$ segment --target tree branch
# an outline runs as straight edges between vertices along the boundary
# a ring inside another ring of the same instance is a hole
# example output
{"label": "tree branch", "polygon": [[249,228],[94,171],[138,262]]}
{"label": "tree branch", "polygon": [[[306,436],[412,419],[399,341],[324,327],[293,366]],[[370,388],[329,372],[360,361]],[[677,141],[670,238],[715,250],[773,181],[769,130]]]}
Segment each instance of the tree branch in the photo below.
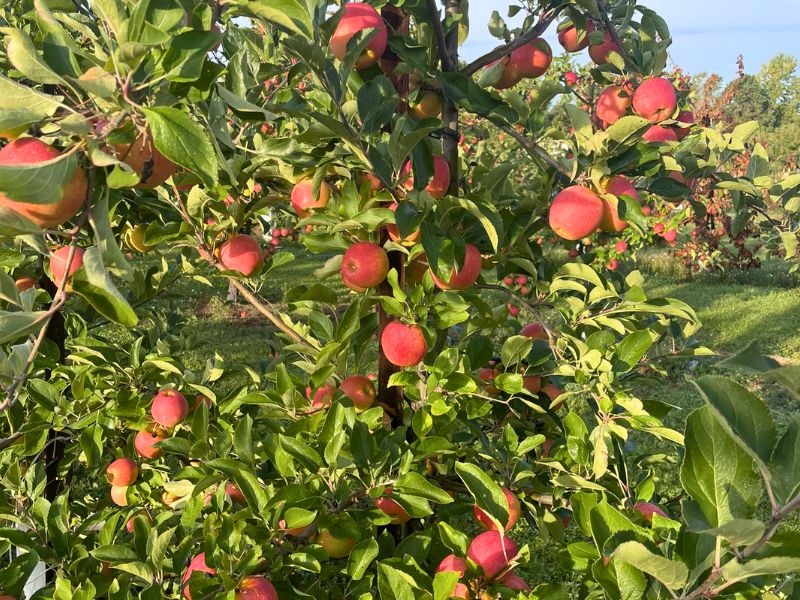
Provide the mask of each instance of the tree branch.
{"label": "tree branch", "polygon": [[501,129],[513,137],[528,153],[532,158],[543,162],[552,168],[566,181],[571,181],[571,174],[557,161],[548,154],[547,151],[533,141],[516,131],[513,127],[505,125],[496,125]]}
{"label": "tree branch", "polygon": [[528,31],[512,41],[497,47],[491,51],[468,64],[465,68],[461,70],[462,74],[469,76],[475,73],[483,67],[510,54],[515,49],[524,45],[542,35],[556,17],[560,11],[568,5],[563,3],[561,6],[549,10],[542,14],[535,26]]}
{"label": "tree branch", "polygon": [[456,70],[457,65],[452,63],[450,56],[447,50],[447,45],[439,11],[436,5],[436,0],[426,0],[427,6],[434,32],[438,54],[442,67],[442,71],[451,72]]}
{"label": "tree branch", "polygon": [[608,9],[605,0],[597,0],[597,4],[601,17],[604,28],[610,35],[626,65],[629,63],[629,60],[621,38],[620,38],[616,28],[611,21],[608,15]]}

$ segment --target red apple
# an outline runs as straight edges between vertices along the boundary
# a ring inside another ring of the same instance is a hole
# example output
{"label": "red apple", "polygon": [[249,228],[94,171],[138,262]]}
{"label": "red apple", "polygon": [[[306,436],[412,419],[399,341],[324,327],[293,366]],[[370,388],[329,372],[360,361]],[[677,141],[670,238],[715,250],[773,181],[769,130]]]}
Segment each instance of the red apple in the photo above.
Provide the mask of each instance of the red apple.
{"label": "red apple", "polygon": [[615,53],[620,54],[620,50],[614,41],[610,33],[606,31],[602,42],[598,44],[591,44],[589,47],[589,54],[594,63],[598,65],[606,64],[609,60],[610,54]]}
{"label": "red apple", "polygon": [[[65,273],[70,253],[70,246],[64,246],[56,250],[51,253],[49,266],[53,277],[53,281],[57,286],[61,287],[64,282]],[[67,273],[67,282],[83,265],[85,250],[79,247],[75,247],[71,263],[69,265],[69,269]]]}
{"label": "red apple", "polygon": [[[72,177],[61,190],[61,197],[55,202],[47,204],[34,204],[15,201],[0,193],[0,207],[8,208],[44,228],[61,225],[77,214],[86,199],[87,189],[87,180],[85,171],[77,166]],[[30,138],[12,140],[0,150],[0,165],[31,165],[56,159],[60,155],[59,151],[38,139]]]}
{"label": "red apple", "polygon": [[482,569],[487,579],[492,580],[501,572],[506,569],[511,561],[517,555],[517,546],[511,539],[497,531],[491,530],[480,534],[473,539],[468,548],[468,557]]}
{"label": "red apple", "polygon": [[[411,233],[408,237],[404,238],[401,237],[398,226],[394,223],[386,224],[386,229],[390,239],[396,242],[408,244],[414,244],[419,240],[421,233],[419,229],[418,229]],[[392,212],[396,212],[399,204],[395,202],[390,205],[389,208]]]}
{"label": "red apple", "polygon": [[112,486],[110,494],[112,501],[118,506],[128,506],[127,495],[128,486]]}
{"label": "red apple", "polygon": [[545,325],[540,322],[534,322],[524,326],[518,335],[526,336],[535,340],[547,340],[549,339]]}
{"label": "red apple", "polygon": [[134,439],[134,447],[137,453],[144,458],[152,459],[160,457],[163,453],[162,449],[153,446],[167,438],[160,431],[152,432],[146,430],[142,430],[137,433]]}
{"label": "red apple", "polygon": [[[499,79],[493,85],[494,88],[498,90],[508,89],[516,85],[522,78],[521,74],[513,67],[510,56],[506,56],[499,60],[503,66],[503,70]],[[498,61],[494,61],[487,66],[487,69],[494,67]]]}
{"label": "red apple", "polygon": [[[695,123],[695,117],[693,111],[681,111],[678,115],[676,119],[679,122],[692,125]],[[676,136],[679,141],[682,140],[690,134],[692,130],[692,127],[682,127],[674,129]]]}
{"label": "red apple", "polygon": [[619,213],[619,208],[620,196],[628,196],[639,202],[639,197],[637,191],[631,181],[627,178],[623,176],[613,176],[605,183],[605,191],[619,198],[612,199],[602,198],[603,206],[603,217],[600,227],[604,232],[620,232],[628,227],[628,223],[620,218]]}
{"label": "red apple", "polygon": [[509,573],[500,579],[499,582],[508,589],[528,592],[530,589],[529,585],[519,576],[510,571]]}
{"label": "red apple", "polygon": [[[447,162],[442,156],[433,156],[434,172],[433,176],[425,189],[428,194],[437,199],[443,197],[447,192],[450,180],[450,170]],[[406,162],[401,172],[401,178],[405,187],[410,190],[414,188],[414,180],[412,172],[412,166],[410,162]]]}
{"label": "red apple", "polygon": [[567,52],[578,52],[586,48],[590,44],[589,34],[595,29],[591,21],[586,20],[585,30],[579,32],[576,26],[570,21],[565,21],[558,25],[558,41]]}
{"label": "red apple", "polygon": [[206,565],[205,553],[200,553],[193,558],[186,570],[182,579],[182,583],[186,586],[183,592],[184,596],[189,600],[191,600],[191,595],[187,583],[193,572],[205,573],[211,575],[216,575],[217,570]]}
{"label": "red apple", "polygon": [[392,487],[386,487],[382,496],[375,500],[375,506],[388,516],[392,517],[391,524],[397,525],[399,524],[403,524],[409,521],[411,517],[403,507],[396,501],[390,497],[392,493]]}
{"label": "red apple", "polygon": [[607,269],[611,271],[615,271],[618,267],[619,263],[617,259],[611,259],[607,265]]}
{"label": "red apple", "polygon": [[359,176],[356,181],[360,189],[365,183],[368,183],[370,191],[374,194],[375,193],[383,188],[383,182],[375,175],[371,173],[366,173]]}
{"label": "red apple", "polygon": [[235,596],[235,600],[278,600],[279,597],[272,583],[266,578],[262,576],[251,576],[243,579],[237,588]]}
{"label": "red apple", "polygon": [[387,254],[380,245],[370,242],[357,242],[348,248],[343,257],[340,272],[343,283],[352,290],[362,292],[377,286],[385,280],[389,270],[389,262]]}
{"label": "red apple", "polygon": [[555,197],[551,205],[549,215],[549,225],[558,236],[568,240],[578,240],[594,232],[599,226],[603,217],[603,203],[599,196],[586,187],[576,185],[565,188]]}
{"label": "red apple", "polygon": [[663,224],[663,223],[658,222],[660,223],[655,223],[653,227],[653,231],[657,234],[662,234],[665,228]]}
{"label": "red apple", "polygon": [[151,408],[151,414],[155,422],[166,428],[171,428],[183,421],[188,416],[188,403],[184,395],[175,390],[168,389],[161,391],[154,397]]}
{"label": "red apple", "polygon": [[568,71],[564,73],[563,77],[566,84],[571,87],[576,85],[579,79],[577,74],[573,71]]}
{"label": "red apple", "polygon": [[471,287],[475,282],[480,274],[481,268],[481,256],[479,250],[473,244],[467,244],[465,252],[464,262],[460,269],[454,268],[448,281],[446,282],[436,276],[431,269],[431,275],[436,286],[443,290],[463,290]]}
{"label": "red apple", "polygon": [[634,92],[632,103],[634,111],[642,117],[655,122],[660,122],[673,116],[677,107],[677,96],[675,88],[671,81],[661,77],[655,77],[644,80]]}
{"label": "red apple", "polygon": [[667,242],[673,242],[676,240],[677,236],[677,231],[675,230],[668,230],[664,232],[663,237]]}
{"label": "red apple", "polygon": [[355,62],[355,69],[364,69],[378,62],[386,47],[387,41],[387,31],[386,26],[380,14],[369,3],[351,2],[345,5],[345,11],[330,39],[329,46],[334,56],[340,60],[345,59],[348,43],[352,37],[365,30],[377,29],[378,31]]}
{"label": "red apple", "polygon": [[427,351],[427,344],[422,330],[419,326],[406,324],[399,321],[392,321],[386,325],[381,336],[381,346],[388,361],[398,367],[407,367],[416,365],[421,362]]}
{"label": "red apple", "polygon": [[536,394],[540,391],[541,387],[541,376],[524,376],[523,379],[523,386],[526,390],[532,394]]}
{"label": "red apple", "polygon": [[615,245],[615,250],[619,253],[625,253],[628,248],[628,243],[623,240],[619,240]]}
{"label": "red apple", "polygon": [[377,395],[374,385],[370,379],[363,375],[352,375],[343,379],[339,387],[340,391],[353,402],[356,412],[360,412],[369,408],[373,405]]}
{"label": "red apple", "polygon": [[[505,526],[505,531],[512,529],[518,520],[520,515],[520,505],[518,500],[512,492],[506,488],[501,488],[504,494],[508,504],[508,520]],[[474,511],[474,515],[480,526],[487,530],[497,530],[497,525],[491,519],[487,513],[476,504],[473,507]]]}
{"label": "red apple", "polygon": [[630,86],[626,85],[614,85],[606,88],[599,94],[596,104],[595,111],[598,118],[602,120],[605,124],[610,125],[614,123],[625,115],[631,104],[632,99]]}
{"label": "red apple", "polygon": [[131,144],[114,144],[113,148],[117,159],[129,165],[141,178],[139,184],[135,187],[144,188],[153,188],[163,183],[177,172],[178,167],[156,149],[151,133],[149,129],[138,133],[135,141]]}
{"label": "red apple", "polygon": [[669,518],[668,514],[656,504],[647,502],[641,502],[634,504],[633,509],[641,514],[646,522],[652,523],[654,514],[657,514],[662,517]]}
{"label": "red apple", "polygon": [[529,78],[535,78],[544,74],[549,67],[552,61],[552,51],[548,43],[542,38],[537,38],[512,51],[510,63],[512,68],[522,77]]}
{"label": "red apple", "polygon": [[660,143],[673,141],[677,141],[677,134],[675,129],[665,127],[658,125],[653,125],[642,135],[643,139],[650,143]]}
{"label": "red apple", "polygon": [[306,395],[311,403],[311,409],[314,410],[324,409],[330,407],[335,394],[336,388],[332,383],[327,383],[315,390],[312,397],[311,387],[310,386],[306,388]]}
{"label": "red apple", "polygon": [[138,466],[134,460],[127,458],[120,458],[115,460],[107,467],[106,472],[107,479],[112,486],[121,487],[125,487],[130,485],[137,479],[138,473]]}
{"label": "red apple", "polygon": [[358,540],[351,538],[338,538],[334,536],[327,530],[321,530],[316,538],[316,543],[322,546],[331,558],[337,559],[347,557],[355,546]]}
{"label": "red apple", "polygon": [[[459,578],[464,577],[467,567],[465,559],[451,554],[444,558],[436,569],[436,573],[443,572],[455,572],[459,574]],[[469,600],[469,590],[465,584],[461,583],[456,583],[449,597],[459,598],[465,600]]]}
{"label": "red apple", "polygon": [[16,290],[20,293],[32,288],[40,288],[38,281],[34,278],[29,276],[24,276],[15,280],[15,286]]}
{"label": "red apple", "polygon": [[263,252],[257,240],[253,236],[242,234],[237,234],[223,243],[219,249],[219,260],[223,267],[227,270],[239,272],[246,277],[250,277],[258,271],[263,264],[264,257]]}
{"label": "red apple", "polygon": [[311,209],[325,208],[330,200],[331,192],[331,188],[327,183],[323,181],[320,186],[318,195],[314,198],[313,191],[313,181],[310,179],[305,179],[295,184],[291,192],[291,203],[294,210],[299,217],[306,217]]}

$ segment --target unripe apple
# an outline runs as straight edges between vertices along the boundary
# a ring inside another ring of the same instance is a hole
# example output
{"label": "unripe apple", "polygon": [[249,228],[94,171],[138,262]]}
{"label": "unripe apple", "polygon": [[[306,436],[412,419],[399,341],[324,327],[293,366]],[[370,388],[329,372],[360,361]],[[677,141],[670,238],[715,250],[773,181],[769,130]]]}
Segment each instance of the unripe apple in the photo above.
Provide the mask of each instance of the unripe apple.
{"label": "unripe apple", "polygon": [[351,538],[338,538],[334,536],[327,530],[321,530],[316,538],[316,543],[322,546],[331,558],[337,559],[347,557],[355,546],[358,540]]}
{"label": "unripe apple", "polygon": [[310,179],[304,179],[295,184],[291,192],[291,203],[294,210],[299,217],[306,217],[311,209],[325,208],[330,200],[331,192],[330,186],[326,182],[322,181],[316,198],[313,194],[313,181]]}
{"label": "unripe apple", "polygon": [[552,61],[552,51],[548,43],[542,38],[536,38],[530,42],[513,50],[511,54],[510,64],[512,69],[516,71],[521,77],[528,78],[535,78],[544,74],[549,67]]}
{"label": "unripe apple", "polygon": [[128,486],[111,486],[110,496],[113,502],[118,506],[123,507],[128,505],[127,494]]}
{"label": "unripe apple", "polygon": [[251,576],[243,579],[237,589],[235,596],[235,600],[278,600],[279,597],[272,583],[266,578],[262,576]]}
{"label": "unripe apple", "polygon": [[134,447],[137,453],[144,458],[153,459],[158,458],[163,454],[163,450],[153,446],[167,438],[160,431],[152,432],[146,430],[142,430],[137,433],[134,439]]}
{"label": "unripe apple", "polygon": [[163,183],[177,172],[178,167],[163,155],[155,146],[151,133],[149,129],[139,133],[132,144],[114,144],[113,146],[117,159],[129,165],[141,178],[139,184],[135,187],[144,188],[153,188]]}
{"label": "unripe apple", "polygon": [[[619,198],[613,199],[609,199],[602,197],[603,209],[603,218],[600,227],[604,232],[620,232],[628,227],[628,223],[620,218],[619,213],[619,203],[623,201]],[[605,191],[616,196],[629,196],[639,203],[639,196],[632,182],[627,178],[623,176],[613,176],[605,183]]]}
{"label": "unripe apple", "polygon": [[386,47],[387,39],[387,31],[386,26],[380,14],[369,3],[351,2],[345,5],[345,11],[330,39],[329,45],[333,55],[341,61],[345,58],[347,51],[347,46],[352,37],[365,30],[377,29],[378,31],[370,41],[355,63],[355,69],[364,69],[376,63],[381,57]]}
{"label": "unripe apple", "polygon": [[[86,199],[88,185],[85,171],[81,167],[77,167],[72,177],[63,187],[60,199],[51,204],[34,204],[15,201],[0,193],[0,205],[13,211],[44,228],[53,227],[63,224],[77,214]],[[0,150],[0,165],[6,166],[35,164],[56,159],[60,155],[59,151],[38,139],[30,138],[12,140]]]}
{"label": "unripe apple", "polygon": [[480,534],[473,539],[469,545],[467,555],[474,562],[482,569],[487,579],[491,580],[506,568],[517,553],[517,546],[511,539],[494,530],[490,530]]}
{"label": "unripe apple", "polygon": [[549,225],[558,236],[568,240],[577,240],[594,232],[601,223],[604,213],[602,200],[591,190],[582,186],[575,185],[563,189],[554,199],[549,210]]}
{"label": "unripe apple", "polygon": [[586,48],[590,44],[589,34],[595,29],[591,21],[586,20],[585,30],[579,32],[575,25],[570,21],[565,21],[558,25],[558,38],[559,42],[566,51],[571,53],[578,52]]}
{"label": "unripe apple", "polygon": [[[428,194],[437,199],[443,197],[447,192],[450,180],[450,170],[447,161],[442,157],[437,155],[433,157],[434,173],[425,190]],[[412,166],[410,162],[406,162],[401,172],[401,179],[405,187],[410,190],[414,188],[414,180],[412,172]]]}
{"label": "unripe apple", "polygon": [[433,270],[431,270],[431,275],[436,286],[443,290],[462,290],[470,288],[475,282],[480,274],[481,268],[481,256],[479,250],[473,244],[466,244],[465,255],[463,264],[460,269],[454,268],[451,273],[449,280],[445,282],[434,274]]}
{"label": "unripe apple", "polygon": [[112,486],[121,487],[125,487],[131,485],[137,479],[138,473],[138,466],[134,460],[127,458],[119,458],[114,461],[107,467],[106,472],[107,479]]}
{"label": "unripe apple", "polygon": [[[64,281],[65,273],[70,253],[70,246],[64,246],[52,252],[50,258],[49,266],[55,284],[60,287]],[[80,247],[75,247],[71,263],[69,263],[69,269],[67,273],[67,283],[72,277],[83,265],[85,250]]]}
{"label": "unripe apple", "polygon": [[391,524],[397,525],[407,523],[411,517],[403,507],[396,501],[390,497],[392,493],[392,487],[386,487],[382,496],[375,500],[375,506],[388,516],[392,517]]}
{"label": "unripe apple", "polygon": [[[421,234],[420,229],[417,229],[405,238],[401,237],[398,226],[394,223],[386,224],[386,229],[390,239],[396,242],[412,245],[419,240]],[[396,212],[399,204],[395,202],[390,205],[389,208],[392,212]]]}
{"label": "unripe apple", "polygon": [[377,244],[370,242],[357,242],[348,248],[343,257],[340,272],[343,283],[352,290],[362,292],[377,286],[385,280],[390,267],[388,257],[383,248]]}
{"label": "unripe apple", "polygon": [[416,325],[409,325],[396,320],[386,324],[381,336],[381,346],[388,361],[398,367],[407,367],[416,365],[421,362],[427,351],[427,344],[421,328]]}
{"label": "unripe apple", "polygon": [[409,114],[419,120],[426,118],[440,118],[442,113],[443,106],[441,97],[437,92],[431,91],[424,91],[418,102],[409,108]]}
{"label": "unripe apple", "polygon": [[256,273],[261,267],[264,259],[262,250],[258,242],[254,237],[244,234],[237,234],[222,244],[219,249],[219,258],[220,262],[225,269],[241,273],[244,277],[249,277]]}
{"label": "unripe apple", "polygon": [[361,412],[371,407],[376,399],[377,394],[374,385],[370,379],[363,375],[352,375],[343,379],[339,387],[340,391],[353,402],[356,412]]}
{"label": "unripe apple", "polygon": [[545,325],[540,322],[533,322],[523,327],[519,334],[520,335],[528,337],[535,340],[547,340],[549,339]]}
{"label": "unripe apple", "polygon": [[[508,519],[505,526],[505,531],[512,529],[518,520],[521,512],[519,501],[513,493],[506,488],[501,488],[508,504]],[[487,513],[476,504],[473,508],[474,515],[480,526],[487,530],[497,530],[497,525],[491,519]]]}
{"label": "unripe apple", "polygon": [[631,104],[632,98],[632,91],[630,86],[626,85],[615,85],[605,88],[598,97],[595,108],[596,115],[600,119],[607,125],[613,124],[625,115]]}
{"label": "unripe apple", "polygon": [[205,559],[205,553],[200,553],[192,559],[183,576],[182,582],[185,586],[183,593],[188,600],[191,600],[191,595],[187,583],[193,572],[205,573],[213,576],[217,573],[216,569],[208,566]]}
{"label": "unripe apple", "polygon": [[654,514],[657,514],[662,517],[666,518],[670,518],[668,514],[656,504],[648,502],[641,502],[634,504],[633,509],[640,513],[646,522],[652,523]]}
{"label": "unripe apple", "polygon": [[610,33],[606,31],[602,42],[598,44],[591,44],[589,47],[589,54],[594,63],[598,65],[606,64],[609,60],[610,55],[613,53],[621,54],[620,50],[614,41]]}
{"label": "unripe apple", "polygon": [[151,414],[156,423],[167,428],[172,428],[184,420],[188,415],[188,403],[185,397],[181,393],[176,390],[169,389],[161,391],[154,397],[151,408]]}
{"label": "unripe apple", "polygon": [[677,107],[677,94],[672,82],[662,77],[654,77],[645,80],[641,83],[634,93],[632,102],[634,111],[642,117],[655,122],[660,122],[673,116]]}

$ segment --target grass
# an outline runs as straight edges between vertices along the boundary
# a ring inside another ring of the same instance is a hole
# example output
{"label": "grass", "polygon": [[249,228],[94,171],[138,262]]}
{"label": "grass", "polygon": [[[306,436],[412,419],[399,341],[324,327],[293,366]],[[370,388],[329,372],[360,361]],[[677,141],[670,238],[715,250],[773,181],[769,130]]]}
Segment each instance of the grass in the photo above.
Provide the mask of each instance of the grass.
{"label": "grass", "polygon": [[[702,343],[723,355],[738,351],[754,339],[758,339],[764,352],[787,361],[800,361],[800,288],[796,279],[781,262],[769,263],[762,270],[739,273],[705,274],[691,279],[666,255],[645,255],[639,267],[644,272],[649,297],[675,297],[694,307],[704,325],[698,336]],[[174,314],[174,332],[182,335],[180,356],[188,369],[201,372],[207,360],[217,355],[229,366],[248,365],[263,373],[271,361],[280,360],[280,345],[261,317],[246,304],[225,302],[225,283],[220,281],[213,290],[193,283],[182,283],[173,297],[160,299],[153,304],[160,309]],[[678,362],[670,366],[668,380],[654,385],[641,385],[634,390],[642,398],[661,400],[677,407],[667,418],[667,425],[681,431],[687,414],[701,402],[698,394],[686,376],[721,372],[714,365],[718,358]],[[532,562],[520,573],[531,582],[576,582],[577,574],[559,563],[550,543],[524,524],[514,531],[517,542],[531,544]],[[274,272],[269,285],[261,294],[272,302],[281,303],[288,288],[319,282],[313,271],[325,260],[296,249],[296,260]],[[779,387],[741,374],[726,373],[752,388],[765,399],[781,424],[798,412],[797,402]],[[672,456],[674,468],[658,468],[659,486],[669,495],[678,492],[678,448],[650,437],[634,436],[636,452],[647,453],[664,452]],[[241,374],[218,384],[222,389],[245,383],[246,375]],[[111,328],[106,330],[112,337],[125,336],[124,332]],[[342,292],[338,277],[328,280]],[[800,530],[798,519],[788,525],[795,530]]]}

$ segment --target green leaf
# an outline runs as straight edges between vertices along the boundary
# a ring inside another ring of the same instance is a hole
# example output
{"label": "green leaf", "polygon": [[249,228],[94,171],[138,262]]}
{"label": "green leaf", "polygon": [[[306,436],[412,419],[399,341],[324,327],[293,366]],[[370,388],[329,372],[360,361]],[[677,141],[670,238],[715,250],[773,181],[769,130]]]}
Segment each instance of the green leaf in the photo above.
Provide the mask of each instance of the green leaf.
{"label": "green leaf", "polygon": [[176,164],[185,168],[199,177],[207,187],[213,187],[217,182],[217,163],[214,148],[207,133],[189,115],[175,108],[170,107],[142,108],[152,133],[155,146],[164,156]]}
{"label": "green leaf", "polygon": [[73,154],[63,154],[53,159],[33,164],[0,165],[0,192],[12,200],[22,202],[40,205],[58,202],[62,198],[65,185],[70,182],[78,166],[77,156]]}
{"label": "green leaf", "polygon": [[656,579],[670,589],[675,590],[684,586],[688,577],[688,567],[681,562],[675,561],[653,553],[642,543],[634,541],[629,541],[623,543],[612,552],[611,558],[625,562]]}
{"label": "green leaf", "polygon": [[415,596],[413,588],[408,580],[408,575],[402,571],[384,563],[378,564],[378,589],[381,600],[414,600]]}
{"label": "green leaf", "polygon": [[501,361],[506,367],[515,366],[527,358],[530,353],[533,346],[533,341],[529,336],[514,335],[505,340],[501,349]]}
{"label": "green leaf", "polygon": [[0,131],[6,132],[35,123],[45,118],[53,116],[60,106],[64,97],[48,95],[32,89],[0,75]]}
{"label": "green leaf", "polygon": [[736,560],[729,560],[722,568],[722,575],[726,581],[743,581],[753,577],[757,577],[767,575],[780,575],[790,573],[794,571],[800,570],[800,557],[794,556],[775,556],[766,558],[751,558],[742,564]]}
{"label": "green leaf", "polygon": [[364,575],[369,566],[377,557],[379,553],[379,548],[378,543],[375,538],[368,538],[358,543],[353,549],[348,559],[347,573],[350,578],[356,581],[360,580]]}
{"label": "green leaf", "polygon": [[41,230],[38,225],[10,209],[6,207],[0,207],[0,237],[15,237],[18,235],[41,234]]}
{"label": "green leaf", "polygon": [[641,359],[647,352],[653,343],[653,339],[649,330],[639,330],[627,335],[618,345],[614,356],[616,360],[624,366],[624,370],[628,371],[634,368]]}
{"label": "green leaf", "polygon": [[701,531],[710,535],[722,537],[733,545],[738,546],[750,544],[758,540],[763,534],[766,528],[764,524],[760,521],[751,519],[734,519],[719,527]]}
{"label": "green leaf", "polygon": [[432,483],[420,474],[412,471],[401,476],[397,481],[394,486],[398,491],[402,493],[420,497],[441,504],[448,504],[453,502],[453,498],[445,491]]}
{"label": "green leaf", "polygon": [[38,330],[42,325],[45,312],[41,311],[33,312],[18,312],[0,311],[0,343],[7,343],[23,337]]}
{"label": "green leaf", "polygon": [[240,14],[266,20],[291,33],[298,33],[312,39],[312,22],[305,3],[300,0],[233,0],[227,4],[232,9],[236,10]]}
{"label": "green leaf", "polygon": [[761,373],[778,367],[779,363],[768,357],[763,355],[757,339],[755,339],[743,349],[718,363],[721,366],[733,369],[741,369],[753,372]]}
{"label": "green leaf", "polygon": [[4,26],[0,31],[7,36],[7,51],[8,59],[15,68],[28,78],[38,83],[67,85],[63,78],[56,73],[42,58],[28,35],[20,30]]}
{"label": "green leaf", "polygon": [[392,164],[395,170],[399,170],[415,146],[423,140],[431,133],[437,130],[441,127],[441,123],[438,119],[428,118],[422,120],[418,122],[414,122],[409,119],[403,118],[397,125],[395,131],[398,134],[393,133],[389,148]]}
{"label": "green leaf", "polygon": [[716,376],[707,376],[694,380],[693,382],[728,432],[754,459],[764,465],[770,460],[776,441],[777,434],[775,424],[768,408],[761,399],[741,385],[727,378]]}
{"label": "green leaf", "polygon": [[117,545],[108,545],[104,546],[100,546],[89,553],[98,560],[107,561],[111,563],[135,561],[137,557],[135,552],[127,546]]}
{"label": "green leaf", "polygon": [[455,462],[455,468],[456,472],[462,480],[480,508],[484,510],[499,525],[501,530],[508,521],[509,509],[507,500],[499,485],[480,468],[472,463]]}
{"label": "green leaf", "polygon": [[112,321],[131,328],[138,323],[138,318],[132,307],[117,289],[103,262],[100,249],[94,246],[85,251],[83,267],[74,274],[71,281],[74,291],[84,297],[98,313]]}
{"label": "green leaf", "polygon": [[773,491],[778,502],[784,505],[800,493],[800,415],[792,419],[777,445],[769,466]]}
{"label": "green leaf", "polygon": [[736,518],[750,518],[761,493],[759,478],[754,470],[754,462],[750,455],[728,434],[728,430],[714,415],[710,407],[706,406],[693,411],[687,419],[685,442],[686,450],[680,473],[681,483],[690,496],[695,499],[711,527],[718,527]]}

